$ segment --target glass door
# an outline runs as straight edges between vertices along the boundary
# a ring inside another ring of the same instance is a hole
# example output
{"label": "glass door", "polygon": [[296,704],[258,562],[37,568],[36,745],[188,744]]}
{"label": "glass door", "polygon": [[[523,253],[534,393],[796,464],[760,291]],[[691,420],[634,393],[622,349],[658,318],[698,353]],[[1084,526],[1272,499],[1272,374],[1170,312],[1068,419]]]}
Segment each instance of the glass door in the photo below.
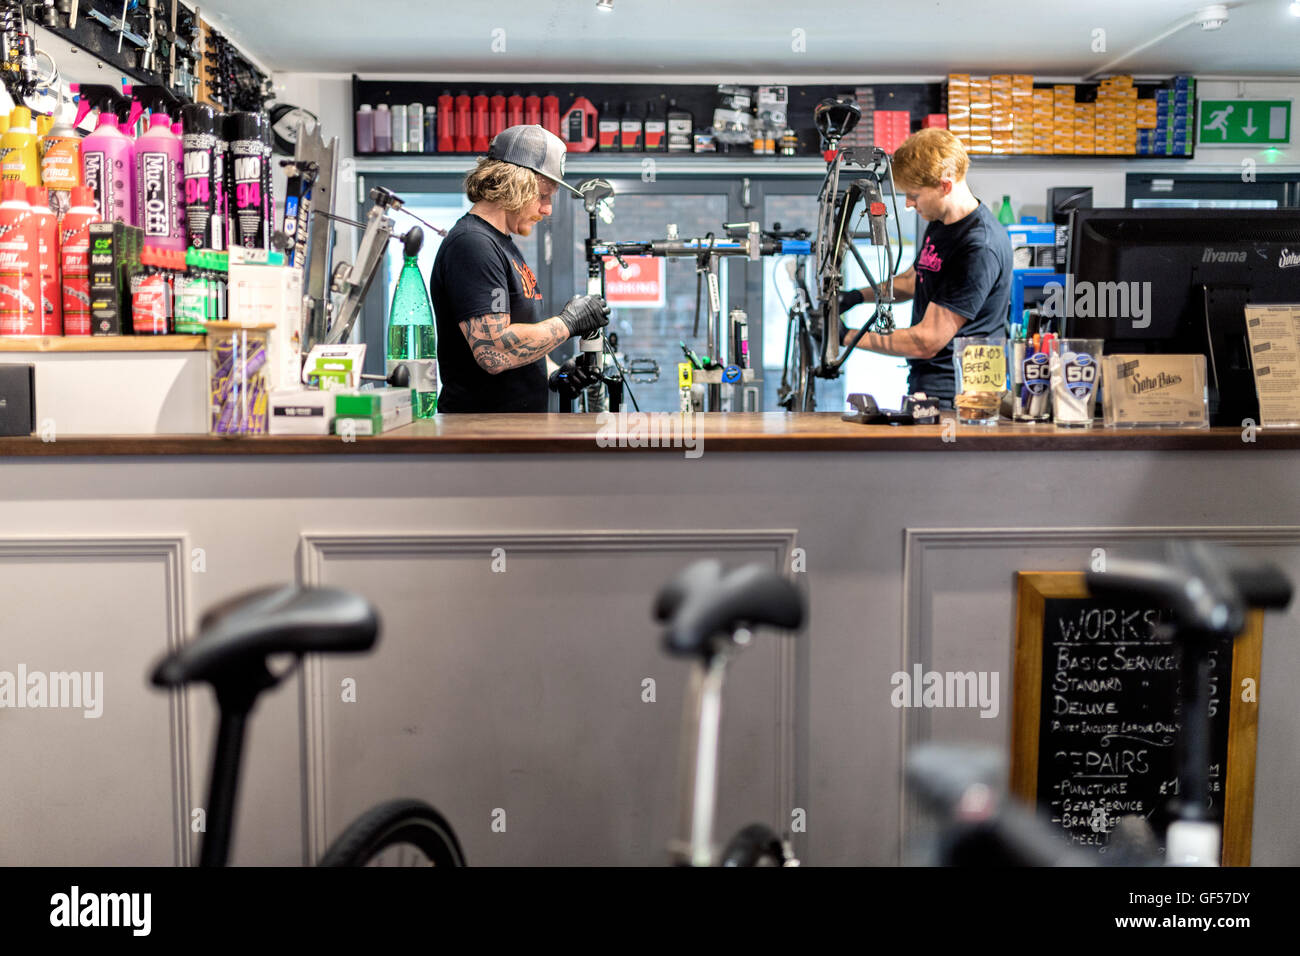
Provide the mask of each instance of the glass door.
{"label": "glass door", "polygon": [[[651,359],[659,365],[658,381],[648,381],[649,376],[634,376],[629,386],[641,411],[676,411],[680,406],[676,365],[683,360],[682,341],[702,357],[708,352],[708,281],[697,278],[697,263],[693,257],[627,259],[627,270],[611,259],[605,262],[607,293],[611,307],[609,331],[618,335],[618,352],[631,361]],[[622,242],[664,240],[670,224],[675,224],[679,238],[725,237],[723,222],[746,218],[740,208],[740,182],[666,177],[652,183],[633,179],[609,179],[615,190],[612,225],[597,219],[599,239]],[[570,205],[569,270],[571,295],[587,291],[586,241],[591,231],[583,203],[575,199]],[[744,269],[733,268],[734,260],[722,257],[719,270],[722,317],[727,317],[731,302],[744,307]]]}

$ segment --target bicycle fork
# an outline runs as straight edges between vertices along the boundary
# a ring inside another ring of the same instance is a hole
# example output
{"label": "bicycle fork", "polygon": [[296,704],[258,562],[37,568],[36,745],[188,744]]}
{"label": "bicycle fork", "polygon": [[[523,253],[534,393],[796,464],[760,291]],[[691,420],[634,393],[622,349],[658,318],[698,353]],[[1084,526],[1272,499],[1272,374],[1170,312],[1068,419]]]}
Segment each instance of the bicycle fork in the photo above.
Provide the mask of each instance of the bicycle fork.
{"label": "bicycle fork", "polygon": [[674,864],[707,867],[713,865],[713,835],[717,798],[722,692],[727,660],[724,654],[714,654],[692,666],[684,708],[679,757],[679,808],[678,837],[668,847]]}

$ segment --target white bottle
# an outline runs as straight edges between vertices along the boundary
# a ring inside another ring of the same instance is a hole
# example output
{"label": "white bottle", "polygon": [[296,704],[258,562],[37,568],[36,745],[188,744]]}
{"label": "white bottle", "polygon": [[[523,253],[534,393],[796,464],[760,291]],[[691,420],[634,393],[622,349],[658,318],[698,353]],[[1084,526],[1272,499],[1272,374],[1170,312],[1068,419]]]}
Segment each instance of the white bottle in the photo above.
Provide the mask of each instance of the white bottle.
{"label": "white bottle", "polygon": [[413,103],[408,106],[408,123],[407,152],[423,153],[424,107],[419,103]]}
{"label": "white bottle", "polygon": [[403,104],[396,104],[391,106],[392,124],[392,151],[397,152],[407,152],[408,128],[407,106]]}

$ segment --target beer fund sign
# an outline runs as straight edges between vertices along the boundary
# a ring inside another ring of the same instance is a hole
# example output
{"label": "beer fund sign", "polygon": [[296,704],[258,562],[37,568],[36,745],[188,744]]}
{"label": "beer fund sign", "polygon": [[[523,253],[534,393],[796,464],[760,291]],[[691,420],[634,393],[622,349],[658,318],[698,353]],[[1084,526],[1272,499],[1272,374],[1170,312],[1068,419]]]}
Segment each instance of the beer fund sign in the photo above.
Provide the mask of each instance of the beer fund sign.
{"label": "beer fund sign", "polygon": [[1006,359],[1004,346],[1000,344],[970,344],[962,349],[960,357],[961,379],[961,391],[966,392],[995,392],[1004,390],[1007,373]]}

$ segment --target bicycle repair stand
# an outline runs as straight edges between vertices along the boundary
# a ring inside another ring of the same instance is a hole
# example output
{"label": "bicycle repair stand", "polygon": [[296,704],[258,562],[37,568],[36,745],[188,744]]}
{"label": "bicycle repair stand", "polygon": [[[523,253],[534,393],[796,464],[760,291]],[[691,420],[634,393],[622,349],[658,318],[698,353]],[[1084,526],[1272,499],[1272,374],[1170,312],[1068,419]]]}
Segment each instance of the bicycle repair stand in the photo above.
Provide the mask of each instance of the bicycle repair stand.
{"label": "bicycle repair stand", "polygon": [[[604,289],[604,258],[613,258],[626,269],[625,255],[660,257],[689,257],[697,260],[697,273],[708,276],[709,300],[709,320],[706,327],[708,353],[712,358],[725,340],[722,327],[723,320],[718,276],[721,257],[742,257],[756,263],[762,256],[810,254],[811,246],[807,240],[779,240],[764,235],[758,222],[723,223],[727,238],[719,240],[710,233],[703,238],[678,239],[674,225],[669,227],[668,238],[661,240],[612,242],[597,238],[594,205],[613,194],[612,186],[600,179],[579,185],[579,191],[586,193],[589,188],[599,191],[598,199],[588,202],[590,234],[586,244],[589,294],[602,294]],[[706,411],[720,411],[722,407],[722,385],[725,380],[720,374],[716,382],[708,381]],[[697,293],[697,321],[699,309],[699,297]],[[750,372],[749,382],[757,381]]]}

